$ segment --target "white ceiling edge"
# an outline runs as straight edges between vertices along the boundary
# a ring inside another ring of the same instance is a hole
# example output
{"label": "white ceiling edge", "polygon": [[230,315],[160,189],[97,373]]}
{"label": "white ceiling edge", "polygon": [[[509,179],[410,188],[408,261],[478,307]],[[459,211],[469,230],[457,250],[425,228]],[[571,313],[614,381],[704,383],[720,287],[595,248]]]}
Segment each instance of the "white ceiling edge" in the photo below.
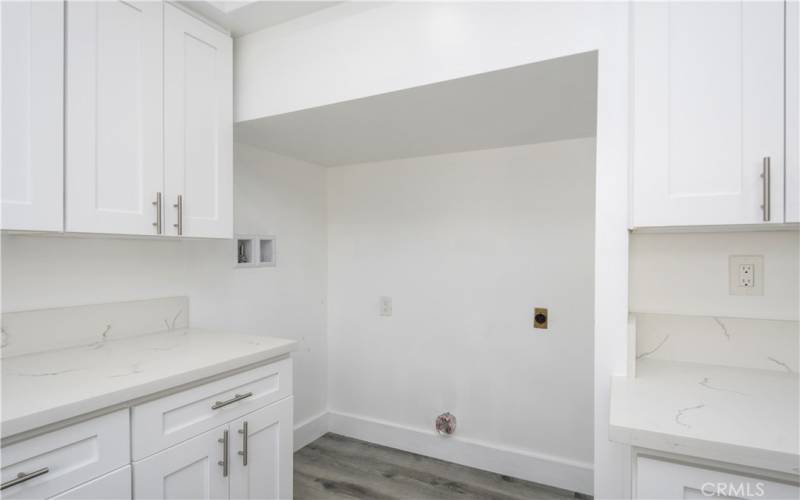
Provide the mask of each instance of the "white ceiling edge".
{"label": "white ceiling edge", "polygon": [[228,30],[234,37],[238,37],[293,20],[320,10],[342,3],[341,1],[271,0],[228,1],[194,0],[176,0],[175,2]]}
{"label": "white ceiling edge", "polygon": [[229,0],[225,1],[209,1],[205,2],[222,12],[227,14],[231,12],[240,8],[256,2],[257,0],[238,1],[234,0]]}
{"label": "white ceiling edge", "polygon": [[336,166],[524,145],[596,136],[597,78],[597,52],[588,52],[530,64],[344,102],[237,123],[235,127],[235,139],[240,142],[323,166]]}

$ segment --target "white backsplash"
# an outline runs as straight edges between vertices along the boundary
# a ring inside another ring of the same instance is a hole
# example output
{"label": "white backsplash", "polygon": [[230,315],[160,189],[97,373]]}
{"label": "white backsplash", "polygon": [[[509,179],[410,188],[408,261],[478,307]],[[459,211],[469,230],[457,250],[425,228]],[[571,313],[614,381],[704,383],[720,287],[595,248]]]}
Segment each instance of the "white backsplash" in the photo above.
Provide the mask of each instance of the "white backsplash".
{"label": "white backsplash", "polygon": [[187,297],[167,297],[154,299],[36,310],[3,313],[1,318],[2,328],[2,346],[0,353],[2,358],[81,345],[99,344],[106,340],[189,327],[189,302]]}
{"label": "white backsplash", "polygon": [[800,365],[800,321],[732,318],[707,316],[692,316],[636,313],[636,359],[645,358],[781,371],[797,373]]}

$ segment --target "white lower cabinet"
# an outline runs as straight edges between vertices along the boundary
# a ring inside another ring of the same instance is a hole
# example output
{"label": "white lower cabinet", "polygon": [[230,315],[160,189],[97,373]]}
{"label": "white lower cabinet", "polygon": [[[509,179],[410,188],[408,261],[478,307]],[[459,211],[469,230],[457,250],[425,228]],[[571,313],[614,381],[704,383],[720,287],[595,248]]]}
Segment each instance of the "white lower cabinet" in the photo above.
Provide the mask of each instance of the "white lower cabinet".
{"label": "white lower cabinet", "polygon": [[293,432],[292,418],[293,398],[290,397],[256,411],[238,420],[216,428],[137,462],[133,464],[134,487],[134,499],[194,499],[198,500],[225,499],[286,499],[292,497],[292,472]]}
{"label": "white lower cabinet", "polygon": [[116,500],[121,499],[291,499],[293,492],[293,407],[291,358],[284,358],[160,397],[130,408],[125,408],[3,446],[0,455],[2,459],[2,499]]}
{"label": "white lower cabinet", "polygon": [[112,472],[62,493],[51,498],[55,500],[131,500],[131,466],[126,466],[116,471]]}
{"label": "white lower cabinet", "polygon": [[[3,500],[52,498],[85,484],[110,472],[129,465],[130,457],[129,414],[128,409],[124,409],[2,447],[2,496]],[[105,493],[102,498],[130,498],[130,486],[127,491],[115,489],[108,482],[98,487],[115,494],[109,496]]]}
{"label": "white lower cabinet", "polygon": [[132,408],[133,494],[134,499],[286,499],[292,497],[293,410],[291,358],[285,358],[147,402]]}
{"label": "white lower cabinet", "polygon": [[233,448],[230,475],[230,499],[288,499],[293,497],[293,434],[292,397],[280,402],[249,414],[240,420],[231,424],[231,436],[236,444]]}
{"label": "white lower cabinet", "polygon": [[225,453],[225,435],[228,425],[221,426],[133,464],[134,499],[193,499],[197,500],[224,499],[228,498],[228,480],[223,469]]}
{"label": "white lower cabinet", "polygon": [[132,410],[132,460],[137,461],[208,431],[229,423],[244,415],[284,399],[292,394],[292,368],[291,359],[284,359],[239,373],[135,406]]}
{"label": "white lower cabinet", "polygon": [[800,499],[800,488],[796,485],[772,480],[756,474],[750,475],[735,471],[725,471],[715,467],[706,467],[645,456],[638,456],[636,462],[636,478],[634,490],[634,499],[691,499],[714,498],[737,499]]}

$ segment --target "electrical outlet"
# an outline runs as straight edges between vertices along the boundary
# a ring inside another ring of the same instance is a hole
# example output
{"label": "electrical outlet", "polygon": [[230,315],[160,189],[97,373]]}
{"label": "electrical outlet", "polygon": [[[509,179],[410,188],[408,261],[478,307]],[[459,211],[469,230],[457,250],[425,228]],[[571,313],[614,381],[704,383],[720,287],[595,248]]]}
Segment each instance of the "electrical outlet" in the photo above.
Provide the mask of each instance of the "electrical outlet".
{"label": "electrical outlet", "polygon": [[763,295],[764,285],[763,256],[757,255],[732,255],[729,259],[729,293],[732,295],[747,295],[745,296]]}
{"label": "electrical outlet", "polygon": [[387,297],[383,296],[385,297],[380,297],[380,315],[383,316],[388,316],[386,317],[392,316],[393,311],[392,308],[392,301],[391,297]]}
{"label": "electrical outlet", "polygon": [[739,265],[739,282],[738,286],[742,288],[753,288],[754,284],[754,265],[749,263]]}

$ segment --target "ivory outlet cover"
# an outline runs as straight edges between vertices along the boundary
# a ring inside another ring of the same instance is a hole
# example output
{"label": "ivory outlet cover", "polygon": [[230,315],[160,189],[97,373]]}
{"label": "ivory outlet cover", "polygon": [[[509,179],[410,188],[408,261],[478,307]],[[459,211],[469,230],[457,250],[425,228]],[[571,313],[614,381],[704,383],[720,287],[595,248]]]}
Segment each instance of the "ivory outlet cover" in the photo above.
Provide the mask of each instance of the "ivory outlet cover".
{"label": "ivory outlet cover", "polygon": [[731,255],[729,259],[729,295],[760,296],[764,295],[764,267],[763,256],[759,255]]}

